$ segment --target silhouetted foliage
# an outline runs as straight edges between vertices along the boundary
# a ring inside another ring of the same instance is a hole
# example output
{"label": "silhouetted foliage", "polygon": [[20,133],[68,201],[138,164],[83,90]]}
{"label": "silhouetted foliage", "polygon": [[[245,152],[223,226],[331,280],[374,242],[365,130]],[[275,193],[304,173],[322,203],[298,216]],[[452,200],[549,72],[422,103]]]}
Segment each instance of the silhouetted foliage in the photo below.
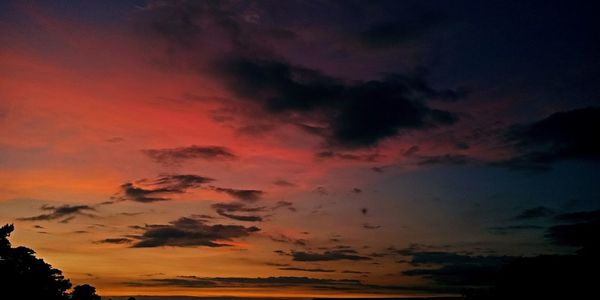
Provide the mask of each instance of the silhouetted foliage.
{"label": "silhouetted foliage", "polygon": [[72,300],[99,300],[102,298],[96,294],[96,290],[94,287],[87,284],[82,284],[84,285],[79,285],[74,287],[71,297]]}
{"label": "silhouetted foliage", "polygon": [[69,280],[65,278],[60,270],[53,268],[42,259],[36,257],[34,250],[24,247],[19,247],[13,248],[8,238],[14,230],[14,225],[7,225],[0,227],[0,299],[23,299],[56,300],[101,300],[100,296],[95,294],[95,288],[87,284],[81,285],[75,287],[73,292],[70,296],[66,291],[72,286]]}
{"label": "silhouetted foliage", "polygon": [[533,257],[525,257],[516,259],[504,266],[498,274],[495,286],[488,288],[467,290],[463,293],[466,299],[485,299],[489,300],[512,299],[584,299],[595,293],[597,279],[594,275],[600,266],[600,260],[597,255],[599,248],[583,248],[574,255],[544,255]]}
{"label": "silhouetted foliage", "polygon": [[7,297],[3,299],[33,299],[58,300],[69,299],[66,292],[71,286],[70,280],[64,278],[61,271],[52,267],[41,259],[35,257],[33,250],[25,247],[20,247],[12,248],[8,238],[14,229],[14,225],[6,225],[0,228],[0,291]]}

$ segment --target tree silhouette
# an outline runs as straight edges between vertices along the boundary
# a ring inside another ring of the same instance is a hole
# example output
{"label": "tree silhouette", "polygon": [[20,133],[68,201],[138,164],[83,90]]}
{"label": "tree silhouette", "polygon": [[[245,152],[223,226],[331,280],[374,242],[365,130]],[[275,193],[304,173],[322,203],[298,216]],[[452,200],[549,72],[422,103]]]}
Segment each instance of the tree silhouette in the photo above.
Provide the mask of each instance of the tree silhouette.
{"label": "tree silhouette", "polygon": [[35,252],[31,249],[24,247],[20,247],[12,248],[8,238],[14,229],[14,225],[6,225],[0,228],[0,290],[4,299],[34,299],[57,300],[69,299],[66,292],[71,286],[70,280],[64,278],[61,271],[52,267],[41,259],[34,256]]}
{"label": "tree silhouette", "polygon": [[13,248],[8,238],[14,230],[14,226],[8,224],[0,228],[0,299],[23,299],[56,300],[101,300],[100,296],[96,295],[96,289],[88,284],[80,285],[75,287],[73,292],[70,296],[66,291],[72,286],[69,280],[65,278],[60,270],[53,268],[42,259],[35,256],[35,252],[31,249],[24,247],[19,247]]}
{"label": "tree silhouette", "polygon": [[82,284],[84,285],[79,285],[74,287],[71,297],[72,300],[99,300],[102,298],[96,294],[96,290],[94,287],[87,284]]}

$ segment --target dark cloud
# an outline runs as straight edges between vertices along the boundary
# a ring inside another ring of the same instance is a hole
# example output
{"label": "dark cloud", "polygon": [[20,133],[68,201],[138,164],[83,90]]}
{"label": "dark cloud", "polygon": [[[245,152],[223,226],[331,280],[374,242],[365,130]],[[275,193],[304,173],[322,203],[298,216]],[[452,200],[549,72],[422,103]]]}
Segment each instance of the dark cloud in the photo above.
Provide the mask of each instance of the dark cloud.
{"label": "dark cloud", "polygon": [[420,151],[421,150],[419,146],[415,145],[414,145],[410,147],[410,148],[403,152],[403,156],[408,157],[410,157],[414,155]]}
{"label": "dark cloud", "polygon": [[212,225],[207,224],[202,220],[183,217],[166,225],[148,225],[144,226],[142,235],[134,237],[139,240],[131,247],[138,247],[136,248],[147,247],[174,246],[180,247],[201,246],[213,247],[230,246],[222,241],[231,241],[235,238],[244,237],[248,236],[260,230],[258,227],[247,227],[236,225],[224,225],[220,224]]}
{"label": "dark cloud", "polygon": [[418,268],[405,271],[401,273],[408,276],[420,276],[424,278],[430,279],[439,284],[453,286],[487,286],[493,284],[499,271],[507,262],[511,261],[515,257],[501,256],[482,256],[451,252],[431,251],[423,251],[412,248],[398,250],[402,255],[411,256],[410,264],[414,266],[424,266],[427,268]]}
{"label": "dark cloud", "polygon": [[353,188],[352,191],[353,193],[358,194],[362,193],[362,189],[358,188]]}
{"label": "dark cloud", "polygon": [[45,211],[49,211],[49,213],[37,215],[37,216],[18,218],[18,220],[23,221],[47,221],[65,218],[59,222],[67,223],[78,215],[82,215],[90,217],[94,217],[94,215],[85,212],[92,211],[96,211],[93,207],[86,205],[64,205],[56,207],[44,205],[40,208]]}
{"label": "dark cloud", "polygon": [[[175,61],[194,69],[199,65],[207,66],[199,69],[210,72],[241,100],[256,104],[277,120],[294,124],[324,138],[329,145],[348,148],[357,148],[375,145],[382,140],[396,135],[402,132],[452,124],[458,117],[447,111],[433,108],[425,103],[430,99],[449,99],[454,100],[463,96],[463,91],[436,90],[420,75],[406,75],[390,74],[378,80],[350,82],[324,74],[320,71],[288,62],[275,53],[268,46],[279,42],[280,32],[294,33],[286,28],[273,30],[283,22],[275,22],[267,17],[259,22],[248,21],[248,7],[232,2],[198,3],[185,1],[174,3],[153,3],[140,12],[140,23],[146,31],[166,42],[170,58],[169,62]],[[392,22],[373,24],[359,35],[358,39],[370,48],[393,45],[433,23],[427,12],[423,17],[408,16],[404,21],[396,19]],[[314,12],[313,6],[286,2],[281,4],[269,3],[254,3],[266,11],[295,11]],[[351,9],[338,2],[337,7],[343,10]],[[285,34],[290,37],[296,34]]]}
{"label": "dark cloud", "polygon": [[170,189],[179,190],[184,190],[188,189],[201,187],[201,185],[214,181],[214,179],[207,177],[196,175],[168,175],[157,178],[152,184],[154,185],[164,186]]}
{"label": "dark cloud", "polygon": [[109,238],[101,240],[100,240],[95,243],[115,244],[128,244],[133,242],[133,240],[129,238]]}
{"label": "dark cloud", "polygon": [[230,160],[238,157],[227,148],[219,146],[203,146],[191,145],[193,146],[184,147],[161,149],[146,149],[141,151],[156,162],[164,164],[177,164],[185,160],[199,159],[210,160]]}
{"label": "dark cloud", "polygon": [[374,225],[368,224],[364,223],[366,224],[362,224],[362,227],[366,229],[370,229],[370,230],[382,228],[381,227],[380,225]]}
{"label": "dark cloud", "polygon": [[[340,40],[356,39],[368,49],[391,48],[427,35],[445,20],[434,10],[377,2],[379,14],[371,15],[371,9],[348,9],[359,4],[335,4],[330,13],[353,16],[350,23],[342,22],[347,18],[324,17],[318,14],[302,15],[308,11],[300,4],[287,2],[278,5],[271,2],[248,6],[229,2],[191,4],[185,0],[175,3],[154,3],[140,12],[149,31],[184,49],[191,49],[191,63],[184,58],[176,61],[194,69],[207,70],[197,66],[208,61],[211,71],[239,98],[260,106],[278,121],[283,120],[312,130],[333,145],[352,148],[374,145],[384,139],[413,130],[450,124],[456,117],[445,108],[436,110],[430,99],[456,100],[465,96],[464,90],[437,90],[420,74],[405,74],[367,80],[360,74],[356,75],[363,80],[352,81],[325,74],[330,70],[318,70],[316,64],[323,61],[321,48],[330,50],[329,46],[320,48],[311,54],[318,60],[308,59],[285,47],[271,47],[274,40],[309,42],[295,31],[305,27],[298,24],[310,24],[312,28],[319,28],[319,35],[326,36],[333,47],[348,52],[357,51]],[[508,141],[514,146],[515,154],[506,160],[495,164],[513,168],[546,169],[550,163],[563,160],[598,158],[598,145],[593,138],[580,138],[594,132],[591,128],[598,128],[598,123],[585,123],[584,119],[595,120],[596,107],[557,114],[537,123],[517,126],[510,130]],[[570,122],[568,114],[580,116],[572,118],[579,122],[570,127],[575,134],[564,134],[563,125]],[[282,22],[280,11],[296,11],[300,11]],[[219,54],[217,62],[214,55],[203,55],[202,48],[219,48],[210,50]],[[273,24],[295,24],[295,29],[285,28],[274,30]],[[389,52],[382,61],[396,61],[389,58],[404,54]],[[464,142],[457,142],[456,149],[464,149],[469,145]],[[338,60],[324,64],[323,69],[330,69]],[[523,64],[528,70],[545,70],[530,65]],[[347,61],[358,56],[339,54]],[[546,51],[552,54],[552,63],[560,52]],[[540,80],[538,76],[524,72],[525,76]],[[467,47],[478,54],[478,47]],[[457,160],[441,160],[453,164]],[[526,46],[530,46],[531,39],[526,39]],[[306,48],[293,48],[300,52]],[[587,65],[581,69],[594,69]],[[473,16],[481,15],[471,10]]]}
{"label": "dark cloud", "polygon": [[304,277],[257,277],[253,278],[245,277],[206,277],[184,276],[180,276],[175,278],[155,279],[149,279],[142,282],[131,282],[126,284],[133,286],[167,286],[190,287],[200,288],[205,287],[236,287],[240,288],[247,287],[276,287],[299,286],[318,284],[353,285],[360,285],[360,281],[350,280],[345,280],[323,279]]}
{"label": "dark cloud", "polygon": [[585,211],[566,213],[555,216],[555,220],[562,222],[593,222],[599,220],[600,220],[600,210],[595,210],[591,211]]}
{"label": "dark cloud", "polygon": [[329,195],[330,193],[326,188],[322,186],[319,186],[315,188],[313,192],[317,193],[318,195],[325,196]]}
{"label": "dark cloud", "polygon": [[254,202],[261,199],[265,192],[260,190],[242,189],[236,189],[219,187],[211,186],[214,191],[227,194],[239,200],[250,202]]}
{"label": "dark cloud", "polygon": [[275,235],[269,235],[269,237],[272,241],[276,242],[285,243],[291,244],[297,246],[306,246],[308,240],[302,239],[293,238],[283,234],[277,234]]}
{"label": "dark cloud", "polygon": [[[135,282],[125,282],[126,285],[140,287],[164,287],[205,288],[262,288],[269,287],[273,288],[294,287],[301,287],[318,290],[344,291],[367,292],[365,291],[377,292],[405,290],[413,290],[409,288],[401,286],[382,286],[363,283],[359,280],[345,279],[328,279],[305,277],[292,277],[288,276],[282,277],[207,277],[185,276],[179,276],[172,278],[153,278]],[[415,288],[413,291],[422,289]]]}
{"label": "dark cloud", "polygon": [[380,157],[379,153],[360,154],[356,154],[343,152],[327,151],[322,151],[315,154],[316,157],[320,159],[333,159],[350,160],[355,161],[376,162]]}
{"label": "dark cloud", "polygon": [[351,274],[369,274],[372,272],[358,271],[348,270],[344,270],[340,273]]}
{"label": "dark cloud", "polygon": [[[59,221],[59,223],[66,224],[73,220],[74,218],[75,220],[75,216],[71,216],[64,218],[65,219]],[[94,216],[92,215],[87,215],[90,216]]]}
{"label": "dark cloud", "polygon": [[407,43],[421,38],[443,22],[444,18],[438,13],[431,11],[426,11],[419,12],[412,9],[412,13],[400,15],[396,16],[395,20],[374,23],[368,26],[368,28],[360,33],[359,40],[365,46],[372,49],[382,49],[389,48]]}
{"label": "dark cloud", "polygon": [[600,233],[600,210],[595,210],[593,211],[584,211],[557,215],[555,219],[559,224],[549,227],[546,232],[545,237],[556,245],[564,246],[581,247],[589,249],[600,249],[600,243],[598,237]]}
{"label": "dark cloud", "polygon": [[468,157],[464,155],[456,154],[444,154],[446,155],[432,156],[419,156],[419,161],[418,159],[417,165],[435,165],[439,164],[450,165],[463,165],[468,163]]}
{"label": "dark cloud", "polygon": [[295,212],[298,210],[293,206],[293,203],[286,201],[285,201],[281,200],[283,201],[278,201],[272,208],[272,210],[276,210],[282,208],[286,208],[290,211]]}
{"label": "dark cloud", "polygon": [[199,188],[204,184],[214,181],[214,179],[202,176],[194,175],[184,174],[182,175],[164,175],[154,180],[140,180],[134,183],[130,182],[125,183],[120,186],[121,191],[113,196],[112,198],[116,200],[127,200],[145,203],[170,200],[170,197],[175,194],[185,193],[189,189]]}
{"label": "dark cloud", "polygon": [[192,214],[191,217],[197,219],[203,219],[210,220],[215,219],[215,217],[210,215],[202,214]]}
{"label": "dark cloud", "polygon": [[425,104],[424,100],[438,95],[440,92],[433,90],[423,78],[411,77],[396,74],[387,76],[383,79],[349,84],[323,74],[316,70],[296,66],[270,58],[246,57],[236,57],[220,62],[215,68],[220,76],[239,97],[260,104],[267,112],[278,115],[301,114],[305,120],[312,119],[324,125],[321,132],[330,144],[350,148],[356,148],[376,145],[380,140],[397,135],[400,130],[412,130],[452,124],[458,119],[450,112],[431,108]]}
{"label": "dark cloud", "polygon": [[279,179],[277,180],[276,180],[272,183],[275,185],[283,187],[293,187],[298,186],[294,183],[283,179]]}
{"label": "dark cloud", "polygon": [[371,170],[377,173],[383,173],[384,171],[384,167],[372,167]]}
{"label": "dark cloud", "polygon": [[335,272],[335,270],[330,269],[312,268],[308,268],[290,267],[282,267],[277,269],[281,270],[288,271],[293,271],[312,272],[317,272],[326,273]]}
{"label": "dark cloud", "polygon": [[516,216],[513,218],[516,220],[527,220],[543,218],[548,217],[554,214],[553,210],[543,206],[540,206],[531,208],[524,210]]}
{"label": "dark cloud", "polygon": [[506,139],[514,153],[512,157],[506,160],[493,163],[494,165],[507,167],[513,169],[548,170],[551,164],[559,161],[578,160],[596,161],[600,160],[600,140],[595,137],[600,127],[600,107],[588,107],[580,109],[555,113],[544,119],[527,125],[515,125],[508,131]]}
{"label": "dark cloud", "polygon": [[119,213],[119,215],[128,216],[134,216],[144,214],[143,212],[121,212],[123,213]]}
{"label": "dark cloud", "polygon": [[282,263],[266,262],[265,265],[279,267],[285,267],[290,266],[290,264]]}
{"label": "dark cloud", "polygon": [[160,195],[165,195],[180,192],[172,190],[163,188],[150,189],[138,187],[133,183],[128,182],[121,185],[120,187],[122,195],[116,196],[114,195],[115,199],[125,200],[129,200],[137,202],[148,203],[153,202],[170,200],[170,198],[159,196]]}
{"label": "dark cloud", "polygon": [[358,254],[355,250],[349,249],[341,249],[337,250],[329,250],[322,253],[297,251],[292,251],[291,255],[292,255],[294,261],[303,261],[307,262],[316,261],[325,261],[348,260],[355,261],[366,260],[370,260],[371,258],[366,256],[362,256]]}
{"label": "dark cloud", "polygon": [[539,230],[544,229],[544,227],[536,225],[510,225],[508,226],[499,226],[489,227],[488,229],[491,233],[500,235],[504,235],[513,233],[526,231]]}
{"label": "dark cloud", "polygon": [[232,219],[240,221],[259,222],[263,220],[262,216],[252,215],[239,215],[234,213],[243,212],[243,213],[254,212],[260,212],[265,210],[265,207],[249,207],[244,203],[217,203],[210,206],[220,215]]}
{"label": "dark cloud", "polygon": [[200,288],[213,287],[217,285],[212,281],[186,277],[184,278],[176,278],[154,279],[150,279],[139,282],[126,282],[127,285],[137,287],[165,286],[172,286],[190,288]]}

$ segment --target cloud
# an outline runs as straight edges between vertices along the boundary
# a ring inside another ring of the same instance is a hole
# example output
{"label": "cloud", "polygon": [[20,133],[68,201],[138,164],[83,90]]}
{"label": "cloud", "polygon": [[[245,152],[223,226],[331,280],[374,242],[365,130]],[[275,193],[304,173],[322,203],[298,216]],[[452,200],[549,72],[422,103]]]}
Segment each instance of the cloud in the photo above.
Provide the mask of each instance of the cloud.
{"label": "cloud", "polygon": [[515,154],[508,159],[492,163],[493,165],[506,167],[512,169],[538,170],[543,171],[549,169],[551,164],[562,161],[577,160],[596,161],[600,160],[600,141],[595,136],[600,128],[600,107],[589,107],[555,113],[542,120],[526,125],[516,125],[509,129],[506,135],[506,141]]}
{"label": "cloud", "polygon": [[107,238],[102,240],[96,241],[96,243],[115,244],[128,244],[133,242],[133,240],[129,238]]}
{"label": "cloud", "polygon": [[422,37],[431,31],[443,22],[443,18],[440,14],[429,11],[428,12],[422,11],[420,12],[413,9],[411,14],[402,16],[397,16],[394,21],[377,22],[370,25],[363,31],[358,36],[359,41],[365,46],[372,49],[385,49],[405,44],[408,42],[414,41]]}
{"label": "cloud", "polygon": [[600,210],[594,210],[592,211],[585,211],[566,213],[555,216],[555,220],[563,222],[592,222],[600,220]]}
{"label": "cloud", "polygon": [[565,246],[580,247],[592,249],[600,249],[600,243],[598,240],[598,235],[600,232],[600,210],[595,210],[593,211],[583,211],[558,215],[554,218],[560,224],[549,227],[546,232],[545,237],[556,245]]}
{"label": "cloud", "polygon": [[307,262],[318,261],[327,261],[348,260],[355,261],[366,260],[370,260],[370,257],[358,255],[357,251],[350,249],[340,249],[338,250],[332,250],[326,251],[322,253],[297,251],[292,251],[291,255],[292,255],[294,261],[303,261]]}
{"label": "cloud", "polygon": [[329,192],[325,187],[321,186],[317,186],[314,190],[313,192],[321,196],[326,196],[330,194],[330,190]]}
{"label": "cloud", "polygon": [[231,241],[235,238],[246,237],[260,230],[258,227],[247,227],[236,225],[221,225],[223,224],[209,225],[203,220],[182,217],[166,225],[147,225],[143,227],[144,232],[139,236],[134,237],[139,240],[132,247],[140,248],[145,247],[152,247],[169,246],[184,247],[197,246],[216,247],[231,246],[225,242]]}
{"label": "cloud", "polygon": [[360,284],[360,281],[350,280],[345,280],[323,279],[304,277],[257,277],[253,278],[247,277],[207,277],[185,276],[181,276],[176,278],[154,279],[149,279],[142,282],[132,283],[127,284],[137,286],[169,286],[192,287],[273,287],[300,286],[314,284],[334,284],[353,285]]}
{"label": "cloud", "polygon": [[272,183],[275,185],[283,187],[293,187],[298,186],[294,183],[283,179],[279,179],[277,180],[276,180]]}
{"label": "cloud", "polygon": [[227,148],[219,146],[203,146],[191,145],[193,146],[184,147],[161,149],[146,149],[141,151],[156,162],[167,165],[180,163],[185,160],[201,159],[206,160],[230,160],[235,159],[238,157]]}
{"label": "cloud", "polygon": [[301,239],[293,238],[283,234],[279,234],[275,235],[269,235],[269,237],[272,241],[277,242],[284,243],[288,243],[297,246],[306,246],[307,242],[305,239]]}
{"label": "cloud", "polygon": [[548,217],[554,214],[553,210],[543,206],[537,206],[539,207],[535,207],[523,210],[521,213],[514,217],[515,220],[527,220],[543,218]]}
{"label": "cloud", "polygon": [[243,203],[217,203],[210,206],[220,215],[232,219],[240,221],[259,222],[263,220],[262,216],[252,215],[238,215],[232,213],[241,212],[260,212],[265,210],[265,207],[248,207]]}
{"label": "cloud", "polygon": [[362,224],[362,226],[364,229],[368,229],[372,230],[381,228],[381,226],[379,225],[373,225],[365,223],[366,224]]}
{"label": "cloud", "polygon": [[217,192],[227,194],[239,200],[250,202],[253,202],[261,199],[265,192],[260,190],[244,189],[236,189],[211,186],[211,189]]}
{"label": "cloud", "polygon": [[312,268],[308,268],[290,267],[282,267],[277,269],[280,269],[278,270],[293,271],[312,272],[317,272],[326,273],[335,272],[335,270],[330,269]]}
{"label": "cloud", "polygon": [[384,171],[384,167],[372,167],[371,170],[377,173],[383,173]]}
{"label": "cloud", "polygon": [[125,183],[120,186],[121,191],[112,197],[112,199],[121,200],[127,200],[144,203],[170,200],[174,194],[178,194],[185,193],[187,190],[200,187],[204,184],[214,181],[214,179],[202,176],[186,174],[182,175],[164,175],[154,180],[140,180],[134,183],[130,182]]}
{"label": "cloud", "polygon": [[[125,282],[126,285],[140,287],[173,287],[196,288],[263,288],[302,287],[317,290],[328,290],[337,291],[341,290],[358,292],[363,291],[375,291],[382,292],[386,291],[411,290],[410,288],[401,286],[382,286],[362,283],[361,281],[349,279],[328,279],[305,277],[293,277],[289,276],[271,277],[207,277],[185,276],[179,276],[172,278],[154,278],[133,282]],[[417,288],[413,290],[421,290]]]}
{"label": "cloud", "polygon": [[293,206],[293,203],[286,201],[285,201],[281,200],[283,201],[278,201],[272,208],[272,210],[276,210],[282,208],[286,208],[290,211],[295,212],[298,210]]}
{"label": "cloud", "polygon": [[468,157],[464,155],[456,154],[444,154],[446,155],[430,156],[419,156],[419,160],[416,165],[436,165],[440,164],[451,165],[463,165],[468,163]]}
{"label": "cloud", "polygon": [[337,79],[325,75],[316,70],[296,66],[271,58],[247,57],[233,57],[219,63],[215,68],[218,75],[240,98],[261,105],[266,112],[279,116],[290,115],[301,115],[303,120],[298,124],[312,123],[322,124],[318,134],[325,137],[329,144],[346,148],[357,148],[373,146],[383,139],[397,135],[401,131],[421,129],[452,124],[458,119],[455,115],[447,111],[431,108],[423,101],[438,94],[423,78],[411,77],[396,74],[388,75],[382,79],[349,84]]}
{"label": "cloud", "polygon": [[535,230],[539,230],[544,229],[544,227],[536,225],[510,225],[508,226],[501,226],[489,227],[488,230],[489,230],[494,234],[503,235],[518,232]]}
{"label": "cloud", "polygon": [[[457,99],[463,97],[463,91],[434,89],[422,75],[389,74],[378,79],[358,81],[352,81],[327,75],[320,70],[296,64],[283,59],[271,45],[281,44],[281,32],[295,33],[285,28],[273,31],[282,24],[266,17],[259,22],[248,19],[248,8],[227,1],[209,4],[183,1],[175,3],[154,2],[139,13],[138,18],[143,31],[167,44],[168,62],[177,61],[176,65],[188,69],[207,71],[216,79],[222,82],[236,97],[252,106],[259,106],[269,119],[295,125],[323,138],[329,146],[348,148],[362,148],[376,145],[383,140],[405,132],[453,124],[457,119],[456,114],[429,106],[426,102],[431,99]],[[376,22],[364,30],[362,24],[348,36],[355,37],[369,48],[394,45],[400,41],[429,27],[436,18],[424,12],[422,17],[409,16],[405,19],[381,23]],[[286,2],[281,4],[267,3],[256,3],[254,9],[268,11],[300,11],[310,12],[313,8],[307,4]],[[352,8],[340,3],[335,5],[343,10]],[[290,38],[297,34],[285,34]],[[284,39],[293,42],[296,38]],[[256,11],[253,15],[262,15]]]}
{"label": "cloud", "polygon": [[360,271],[348,270],[344,270],[340,273],[351,274],[370,274],[371,272]]}
{"label": "cloud", "polygon": [[16,220],[25,221],[47,221],[65,218],[59,222],[67,223],[78,215],[82,215],[90,217],[95,217],[91,214],[85,212],[88,211],[96,211],[93,207],[86,205],[64,205],[56,207],[44,205],[40,209],[51,212],[45,214],[41,214],[36,216],[19,218]]}
{"label": "cloud", "polygon": [[376,162],[381,156],[377,153],[360,154],[362,155],[357,154],[342,152],[326,151],[322,151],[315,154],[316,157],[320,159],[333,159],[348,160],[355,161]]}
{"label": "cloud", "polygon": [[497,275],[499,270],[515,257],[503,256],[487,256],[471,255],[453,252],[429,251],[424,251],[413,248],[407,248],[396,251],[404,256],[411,256],[410,263],[414,266],[426,266],[426,268],[419,268],[403,271],[402,274],[409,276],[419,276],[430,279],[439,284],[453,286],[487,286],[493,284]]}

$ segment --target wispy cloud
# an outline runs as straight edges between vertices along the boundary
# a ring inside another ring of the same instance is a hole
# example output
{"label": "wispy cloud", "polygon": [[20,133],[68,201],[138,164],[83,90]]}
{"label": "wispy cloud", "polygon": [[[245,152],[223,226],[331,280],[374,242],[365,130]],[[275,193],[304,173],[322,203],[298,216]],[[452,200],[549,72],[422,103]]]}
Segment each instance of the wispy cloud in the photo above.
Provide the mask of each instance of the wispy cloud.
{"label": "wispy cloud", "polygon": [[162,164],[178,164],[186,160],[202,159],[205,160],[230,160],[238,158],[230,149],[220,146],[203,146],[191,145],[193,146],[161,149],[146,149],[141,151],[155,161]]}
{"label": "wispy cloud", "polygon": [[64,205],[56,207],[44,205],[40,208],[45,211],[49,211],[49,213],[37,215],[37,216],[17,218],[21,221],[47,221],[59,219],[64,218],[59,222],[67,223],[78,215],[81,215],[89,217],[95,217],[95,215],[85,212],[95,211],[95,208],[87,205]]}

